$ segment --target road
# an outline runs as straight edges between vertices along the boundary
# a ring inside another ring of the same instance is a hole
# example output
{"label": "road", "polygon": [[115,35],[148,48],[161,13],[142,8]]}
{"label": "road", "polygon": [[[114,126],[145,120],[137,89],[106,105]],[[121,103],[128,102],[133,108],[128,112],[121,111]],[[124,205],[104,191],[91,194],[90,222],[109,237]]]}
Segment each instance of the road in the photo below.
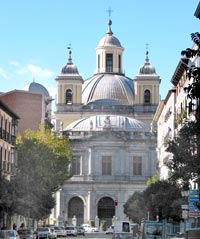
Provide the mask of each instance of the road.
{"label": "road", "polygon": [[[103,238],[111,239],[112,237],[112,235],[107,235],[104,233],[98,232],[96,233],[86,233],[85,236],[80,235],[77,237],[76,238],[79,239],[84,239],[88,238],[93,239],[99,238],[97,239],[105,239]],[[71,238],[75,239],[75,238],[74,236],[67,236],[67,238]]]}

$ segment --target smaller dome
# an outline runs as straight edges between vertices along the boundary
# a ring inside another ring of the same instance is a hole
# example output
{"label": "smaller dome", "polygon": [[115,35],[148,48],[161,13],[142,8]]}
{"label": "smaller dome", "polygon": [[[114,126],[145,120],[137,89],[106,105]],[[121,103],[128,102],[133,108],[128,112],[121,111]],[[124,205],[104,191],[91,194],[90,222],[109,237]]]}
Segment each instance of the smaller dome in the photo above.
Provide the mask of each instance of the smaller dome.
{"label": "smaller dome", "polygon": [[50,96],[48,91],[44,86],[40,84],[35,82],[36,81],[34,81],[30,83],[25,85],[23,89],[23,90],[33,93],[43,94],[43,95],[48,97],[49,96]]}
{"label": "smaller dome", "polygon": [[62,68],[61,73],[62,74],[79,74],[77,67],[72,63],[71,53],[71,49],[69,52],[69,56],[67,64]]}
{"label": "smaller dome", "polygon": [[155,75],[156,73],[155,67],[154,67],[149,63],[148,52],[148,50],[146,53],[146,57],[144,65],[140,67],[139,72],[140,75]]}
{"label": "smaller dome", "polygon": [[119,40],[115,37],[114,38],[113,33],[110,26],[112,25],[112,21],[110,19],[108,22],[108,31],[106,32],[106,36],[102,38],[99,42],[98,46],[96,47],[109,46],[113,46],[122,47]]}
{"label": "smaller dome", "polygon": [[67,126],[64,130],[65,131],[91,131],[89,130],[98,131],[102,131],[108,129],[112,129],[112,131],[122,131],[143,132],[149,132],[150,130],[149,126],[144,123],[141,121],[131,118],[125,116],[113,115],[95,115],[97,116],[92,116],[87,118],[83,118],[73,122]]}

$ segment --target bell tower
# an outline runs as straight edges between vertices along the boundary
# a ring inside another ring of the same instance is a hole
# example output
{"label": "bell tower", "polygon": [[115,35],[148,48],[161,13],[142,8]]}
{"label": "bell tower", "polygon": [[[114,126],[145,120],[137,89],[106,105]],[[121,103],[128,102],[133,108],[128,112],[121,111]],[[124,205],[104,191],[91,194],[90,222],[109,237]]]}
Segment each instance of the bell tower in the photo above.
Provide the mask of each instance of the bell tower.
{"label": "bell tower", "polygon": [[159,76],[156,74],[156,70],[155,69],[149,62],[148,53],[149,55],[148,49],[146,52],[146,58],[143,66],[140,67],[139,71],[134,80],[135,98],[135,104],[138,105],[158,105],[159,101],[159,89],[161,80]]}
{"label": "bell tower", "polygon": [[71,55],[72,54],[71,47],[68,47],[69,51],[69,55],[67,64],[62,68],[60,75],[56,77],[57,85],[57,106],[68,105],[72,105],[81,104],[82,102],[82,88],[83,80],[81,76],[79,74],[77,67],[73,64],[72,60]]}

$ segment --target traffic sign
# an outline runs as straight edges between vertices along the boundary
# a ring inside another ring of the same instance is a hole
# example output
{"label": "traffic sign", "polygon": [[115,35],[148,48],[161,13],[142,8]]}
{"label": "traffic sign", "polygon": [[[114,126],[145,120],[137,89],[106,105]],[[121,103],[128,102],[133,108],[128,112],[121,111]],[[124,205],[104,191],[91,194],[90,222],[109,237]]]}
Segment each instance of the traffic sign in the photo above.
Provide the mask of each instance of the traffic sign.
{"label": "traffic sign", "polygon": [[192,197],[190,195],[189,200],[189,202],[198,202],[199,201],[199,197],[194,197],[196,196]]}
{"label": "traffic sign", "polygon": [[190,196],[198,195],[197,196],[199,195],[199,190],[193,189],[195,190],[190,190],[189,195],[190,193]]}
{"label": "traffic sign", "polygon": [[182,210],[189,210],[189,205],[181,205]]}
{"label": "traffic sign", "polygon": [[192,204],[188,206],[190,211],[194,211],[199,209],[195,206],[197,205]]}
{"label": "traffic sign", "polygon": [[183,219],[187,219],[188,217],[188,211],[187,210],[183,210],[182,213],[182,217]]}
{"label": "traffic sign", "polygon": [[200,211],[189,211],[189,217],[200,217]]}

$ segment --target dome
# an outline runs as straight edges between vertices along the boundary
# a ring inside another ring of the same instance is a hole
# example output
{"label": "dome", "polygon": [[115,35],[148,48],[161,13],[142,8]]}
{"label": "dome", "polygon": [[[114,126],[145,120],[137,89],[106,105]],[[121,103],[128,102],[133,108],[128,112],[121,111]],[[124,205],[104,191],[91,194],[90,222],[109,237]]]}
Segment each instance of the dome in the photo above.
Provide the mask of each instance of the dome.
{"label": "dome", "polygon": [[83,85],[82,96],[82,103],[86,105],[86,104],[101,105],[133,105],[133,101],[134,91],[133,81],[129,78],[124,76],[125,75],[111,74],[97,74],[86,80],[85,81]]}
{"label": "dome", "polygon": [[69,52],[69,56],[67,64],[62,68],[61,73],[62,74],[76,74],[78,75],[79,73],[77,67],[72,63],[71,52],[70,50]]}
{"label": "dome", "polygon": [[140,67],[139,72],[140,75],[156,75],[156,72],[155,67],[154,67],[149,63],[148,54],[148,50],[146,53],[146,57],[144,65]]}
{"label": "dome", "polygon": [[110,27],[112,23],[112,22],[110,19],[108,23],[109,27],[108,30],[106,34],[106,36],[105,36],[100,40],[98,45],[97,47],[113,46],[118,47],[122,47],[119,40],[115,37],[114,38],[113,33]]}
{"label": "dome", "polygon": [[122,47],[119,40],[115,37],[110,35],[106,35],[106,36],[102,38],[99,42],[98,47],[107,46],[113,46]]}
{"label": "dome", "polygon": [[100,131],[108,129],[112,129],[112,131],[125,131],[144,132],[148,132],[151,130],[150,129],[146,124],[141,121],[131,118],[125,116],[113,115],[95,115],[97,116],[93,116],[77,120],[67,126],[64,130],[65,131],[89,131],[91,130],[96,131]]}
{"label": "dome", "polygon": [[33,93],[43,94],[43,95],[48,97],[49,95],[50,97],[48,90],[42,85],[33,81],[33,82],[30,83],[24,86],[23,90]]}

